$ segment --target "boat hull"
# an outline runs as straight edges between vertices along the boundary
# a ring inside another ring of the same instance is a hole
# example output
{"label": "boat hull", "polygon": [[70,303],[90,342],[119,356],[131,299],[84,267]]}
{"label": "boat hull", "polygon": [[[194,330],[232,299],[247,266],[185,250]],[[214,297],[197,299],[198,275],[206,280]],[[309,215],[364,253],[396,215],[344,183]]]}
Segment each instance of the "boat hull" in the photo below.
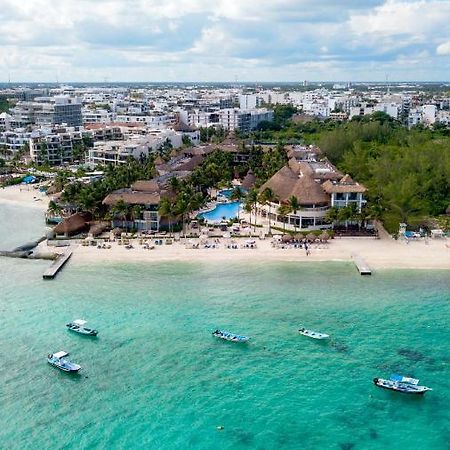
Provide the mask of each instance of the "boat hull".
{"label": "boat hull", "polygon": [[319,340],[321,340],[329,338],[329,335],[324,333],[315,332],[310,330],[303,329],[299,329],[299,333],[304,336]]}
{"label": "boat hull", "polygon": [[424,395],[428,391],[433,390],[424,386],[411,386],[399,384],[376,378],[375,377],[373,381],[376,386],[384,389],[406,394],[417,395]]}
{"label": "boat hull", "polygon": [[231,333],[226,332],[222,332],[216,333],[218,332],[212,332],[213,336],[226,341],[240,343],[244,343],[248,342],[249,338],[245,336],[235,335]]}
{"label": "boat hull", "polygon": [[78,372],[81,368],[80,366],[76,365],[75,365],[72,367],[63,366],[56,363],[50,360],[47,360],[49,364],[58,369],[64,372],[69,373],[74,373]]}
{"label": "boat hull", "polygon": [[94,337],[98,335],[98,331],[96,330],[88,329],[71,324],[67,324],[66,327],[67,325],[68,330],[85,336],[90,336]]}

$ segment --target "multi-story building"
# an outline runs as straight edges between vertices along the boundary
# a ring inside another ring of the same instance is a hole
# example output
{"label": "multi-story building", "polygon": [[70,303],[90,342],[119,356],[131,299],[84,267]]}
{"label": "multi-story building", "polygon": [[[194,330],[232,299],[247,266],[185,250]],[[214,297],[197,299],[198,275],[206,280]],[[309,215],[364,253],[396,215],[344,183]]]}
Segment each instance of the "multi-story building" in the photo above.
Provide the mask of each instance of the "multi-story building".
{"label": "multi-story building", "polygon": [[30,137],[29,141],[30,153],[31,159],[39,164],[61,165],[71,163],[73,160],[73,155],[74,145],[83,145],[83,133],[81,130],[73,129],[62,129],[56,129],[47,134],[34,137]]}
{"label": "multi-story building", "polygon": [[57,96],[53,97],[45,97],[37,98],[31,102],[18,102],[16,106],[10,110],[13,117],[11,121],[13,125],[23,127],[29,125],[33,125],[49,127],[59,124],[74,127],[82,125],[81,102],[79,98],[74,98],[67,96]]}
{"label": "multi-story building", "polygon": [[171,130],[160,130],[154,131],[150,134],[140,135],[132,135],[123,140],[117,141],[111,141],[95,142],[93,147],[89,149],[87,162],[92,165],[102,164],[101,165],[109,164],[116,165],[125,164],[130,157],[138,160],[141,158],[148,157],[149,153],[155,152],[168,142],[175,148],[179,148],[182,144],[182,133],[175,132]]}
{"label": "multi-story building", "polygon": [[[260,192],[269,187],[275,195],[276,200],[263,204],[257,204],[257,212],[260,216],[268,218],[274,225],[281,228],[313,230],[330,228],[331,224],[326,221],[326,216],[331,207],[341,208],[355,204],[356,210],[360,211],[366,202],[364,197],[365,187],[353,181],[348,175],[343,176],[327,159],[318,160],[319,149],[310,147],[293,149],[289,154],[290,159],[287,165],[282,168],[260,188]],[[279,207],[284,204],[288,204],[292,197],[296,198],[299,204],[298,210],[283,215],[279,213]]]}
{"label": "multi-story building", "polygon": [[113,118],[113,114],[109,111],[105,109],[92,109],[86,108],[82,111],[83,125],[92,124],[107,124],[112,122]]}
{"label": "multi-story building", "polygon": [[22,129],[17,129],[14,131],[5,131],[0,133],[0,147],[5,151],[6,155],[12,156],[29,144],[30,137],[36,137],[40,135],[40,133],[36,131],[32,132],[26,131]]}

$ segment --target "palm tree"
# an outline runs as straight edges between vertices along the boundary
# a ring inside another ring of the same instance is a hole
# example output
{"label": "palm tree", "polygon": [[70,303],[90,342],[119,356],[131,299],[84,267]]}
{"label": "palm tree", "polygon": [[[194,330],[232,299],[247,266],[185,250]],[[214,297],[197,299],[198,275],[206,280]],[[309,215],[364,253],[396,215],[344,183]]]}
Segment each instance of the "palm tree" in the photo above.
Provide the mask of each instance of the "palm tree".
{"label": "palm tree", "polygon": [[[290,213],[291,211],[295,216],[300,208],[300,205],[297,197],[293,195],[289,197],[288,202],[288,206],[287,204]],[[295,218],[294,223],[294,228],[296,232],[297,226],[297,221]]]}
{"label": "palm tree", "polygon": [[[238,186],[236,186],[233,190],[231,194],[230,198],[232,201],[236,201],[240,202],[244,196],[244,193],[242,189]],[[240,207],[239,205],[237,217],[237,218],[239,222],[240,214]]]}
{"label": "palm tree", "polygon": [[271,234],[271,209],[272,203],[276,201],[277,197],[276,196],[271,188],[267,187],[261,193],[258,198],[259,202],[264,205],[268,205],[269,207],[269,213],[268,217],[269,221],[269,234]]}
{"label": "palm tree", "polygon": [[324,219],[327,223],[331,223],[334,229],[334,225],[338,218],[338,214],[339,210],[337,207],[333,206],[326,212]]}
{"label": "palm tree", "polygon": [[122,219],[122,223],[125,222],[125,227],[128,232],[128,225],[127,218],[129,210],[129,205],[122,199],[121,199],[112,207],[113,216],[117,216]]}
{"label": "palm tree", "polygon": [[131,208],[130,213],[131,217],[133,221],[133,222],[140,218],[144,209],[143,206],[139,205],[135,205]]}
{"label": "palm tree", "polygon": [[177,177],[173,176],[169,179],[169,185],[172,192],[177,193],[180,191],[181,185],[180,181]]}
{"label": "palm tree", "polygon": [[186,214],[188,214],[190,210],[189,203],[190,202],[186,199],[185,195],[181,195],[177,200],[175,204],[175,212],[177,216],[181,216],[182,220],[182,231],[184,238],[185,236],[185,222]]}
{"label": "palm tree", "polygon": [[290,211],[291,211],[289,206],[284,204],[280,206],[277,211],[278,215],[283,219],[283,229],[285,232],[286,226],[286,219]]}
{"label": "palm tree", "polygon": [[163,198],[162,198],[159,204],[158,214],[162,217],[167,217],[169,224],[169,231],[170,237],[172,234],[172,220],[174,217],[174,204],[169,198],[165,197]]}
{"label": "palm tree", "polygon": [[350,206],[346,206],[338,209],[337,219],[341,222],[345,222],[345,226],[347,230],[348,227],[348,221],[351,220],[354,214],[353,210]]}

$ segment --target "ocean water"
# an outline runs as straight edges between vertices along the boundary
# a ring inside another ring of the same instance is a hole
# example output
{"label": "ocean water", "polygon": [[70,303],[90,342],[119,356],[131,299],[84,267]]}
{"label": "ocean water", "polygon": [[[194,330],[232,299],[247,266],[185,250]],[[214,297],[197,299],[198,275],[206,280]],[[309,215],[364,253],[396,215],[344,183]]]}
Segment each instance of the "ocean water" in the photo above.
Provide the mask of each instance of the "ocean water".
{"label": "ocean water", "polygon": [[[100,448],[142,449],[450,449],[450,354],[449,350],[450,282],[449,271],[379,271],[371,277],[361,277],[351,264],[333,263],[233,264],[187,263],[76,265],[70,261],[54,281],[42,281],[42,273],[49,262],[0,259],[0,449]],[[415,377],[434,389],[422,397],[402,395],[374,387],[371,379],[396,372]],[[46,354],[58,350],[70,351],[72,359],[84,368],[77,376],[60,372],[46,363]],[[81,317],[100,330],[96,340],[67,332],[65,322]],[[217,327],[252,337],[247,346],[215,340],[210,334]],[[300,325],[331,334],[329,342],[317,342],[296,333]],[[44,225],[38,219],[36,227],[20,231],[21,238],[28,240]],[[0,228],[5,226],[4,208],[0,205]]]}

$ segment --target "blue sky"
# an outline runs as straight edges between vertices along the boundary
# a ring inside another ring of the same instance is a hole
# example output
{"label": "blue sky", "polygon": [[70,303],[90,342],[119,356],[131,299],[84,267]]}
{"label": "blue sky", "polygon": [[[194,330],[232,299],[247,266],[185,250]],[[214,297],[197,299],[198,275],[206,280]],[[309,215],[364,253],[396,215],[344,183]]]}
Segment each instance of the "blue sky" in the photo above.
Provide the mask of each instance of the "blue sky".
{"label": "blue sky", "polygon": [[450,80],[450,0],[229,0],[0,0],[0,82],[8,81],[8,73],[13,81],[136,81],[240,81],[362,80],[384,80],[387,74],[390,80]]}

